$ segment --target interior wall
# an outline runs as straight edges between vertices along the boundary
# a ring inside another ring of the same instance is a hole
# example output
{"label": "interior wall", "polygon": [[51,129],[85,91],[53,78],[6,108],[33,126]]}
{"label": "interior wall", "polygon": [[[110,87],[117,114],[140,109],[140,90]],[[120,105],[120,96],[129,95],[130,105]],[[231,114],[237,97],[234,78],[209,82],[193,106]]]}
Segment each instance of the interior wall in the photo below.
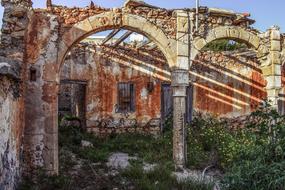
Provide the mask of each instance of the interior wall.
{"label": "interior wall", "polygon": [[[104,120],[114,126],[123,118],[131,121],[135,119],[143,126],[153,118],[161,119],[161,103],[160,99],[161,95],[161,84],[169,81],[170,73],[165,60],[159,52],[155,53],[148,53],[123,46],[117,49],[107,47],[97,47],[82,54],[82,47],[71,53],[64,65],[62,74],[62,78],[68,78],[74,80],[82,80],[87,81],[87,96],[86,109],[87,126],[97,133],[99,129],[95,127]],[[237,117],[245,115],[255,110],[258,105],[267,97],[265,89],[266,82],[259,67],[259,64],[255,54],[248,49],[229,52],[203,52],[198,55],[197,59],[193,64],[190,71],[190,76],[191,82],[194,87],[193,102],[194,112],[200,112],[215,115],[221,117]],[[117,82],[134,81],[136,88],[136,105],[137,109],[135,113],[131,113],[126,116],[115,111],[117,100]],[[149,81],[153,81],[154,85],[154,89],[152,93],[148,93],[146,86]]]}
{"label": "interior wall", "polygon": [[266,83],[259,66],[255,53],[249,50],[236,50],[238,51],[220,52],[203,52],[198,55],[191,68],[191,80],[194,86],[194,108],[196,112],[201,112],[208,113],[223,117],[236,117],[248,114],[255,110],[260,103],[268,97],[265,89]]}
{"label": "interior wall", "polygon": [[[108,47],[102,47],[90,46],[86,49],[85,54],[82,54],[82,45],[79,49],[75,48],[67,58],[61,73],[61,80],[86,81],[87,85],[86,96],[86,124],[89,131],[99,134],[111,133],[115,130],[120,133],[129,130],[133,131],[137,126],[137,130],[141,130],[148,133],[156,133],[160,132],[161,114],[161,85],[169,80],[168,67],[160,53],[156,51],[138,51],[130,46],[121,46],[115,49]],[[125,82],[132,83],[134,87],[135,110],[132,112],[120,113],[118,110],[118,83]]]}

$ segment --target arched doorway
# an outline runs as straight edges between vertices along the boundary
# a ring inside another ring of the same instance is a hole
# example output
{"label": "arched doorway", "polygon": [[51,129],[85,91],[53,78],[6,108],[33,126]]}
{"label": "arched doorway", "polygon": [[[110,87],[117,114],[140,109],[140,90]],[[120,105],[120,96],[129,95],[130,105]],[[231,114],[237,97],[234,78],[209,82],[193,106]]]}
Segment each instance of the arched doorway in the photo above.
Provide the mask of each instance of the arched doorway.
{"label": "arched doorway", "polygon": [[[262,67],[264,63],[260,57],[263,53],[268,51],[267,47],[263,46],[260,38],[254,33],[250,32],[238,27],[218,27],[209,31],[205,38],[195,39],[192,48],[193,50],[191,55],[193,63],[190,69],[190,76],[196,91],[194,96],[195,108],[200,111],[205,112],[214,113],[220,116],[231,117],[237,117],[244,114],[248,114],[256,108],[263,100],[267,98],[266,91],[266,76],[263,75]],[[201,99],[201,95],[206,97]]]}
{"label": "arched doorway", "polygon": [[[36,151],[30,151],[28,157],[33,160],[35,157],[35,152],[37,152],[36,162],[31,161],[31,165],[43,167],[52,174],[58,173],[58,111],[58,97],[60,78],[60,72],[65,58],[69,50],[81,40],[94,33],[110,29],[127,29],[144,35],[156,44],[166,58],[168,64],[170,68],[175,67],[176,63],[176,41],[167,37],[161,29],[142,17],[128,14],[123,15],[110,11],[86,19],[82,21],[63,33],[59,37],[58,41],[54,41],[52,37],[50,39],[50,44],[47,44],[48,52],[53,55],[44,60],[46,63],[42,66],[44,71],[41,76],[41,80],[44,84],[41,90],[45,108],[39,116],[33,119],[39,121],[27,120],[27,126],[41,127],[37,129],[45,132],[41,134],[33,134],[33,128],[25,130],[28,132],[31,131],[32,135],[25,135],[32,137],[27,140],[28,147],[29,146]],[[36,109],[31,104],[28,109]],[[39,138],[41,143],[39,144]]]}

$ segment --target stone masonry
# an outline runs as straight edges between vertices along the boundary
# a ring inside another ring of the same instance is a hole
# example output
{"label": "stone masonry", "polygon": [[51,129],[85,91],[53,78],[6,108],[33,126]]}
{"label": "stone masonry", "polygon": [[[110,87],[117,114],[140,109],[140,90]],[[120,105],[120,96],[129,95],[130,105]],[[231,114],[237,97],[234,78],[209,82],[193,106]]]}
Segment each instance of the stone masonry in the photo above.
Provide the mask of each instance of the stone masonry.
{"label": "stone masonry", "polygon": [[[1,143],[0,148],[1,161],[0,166],[0,189],[13,189],[23,168],[27,175],[39,168],[44,168],[48,174],[58,174],[58,98],[60,79],[60,74],[69,51],[81,40],[94,33],[106,30],[122,28],[142,34],[155,43],[164,56],[170,71],[170,81],[172,85],[174,107],[173,112],[174,117],[173,122],[173,157],[176,169],[182,169],[185,165],[185,133],[187,89],[189,85],[189,80],[194,78],[198,82],[211,78],[208,71],[195,76],[191,69],[195,66],[194,60],[198,57],[205,46],[211,42],[220,39],[234,40],[245,43],[256,53],[258,71],[252,73],[251,79],[255,78],[262,83],[256,85],[255,92],[241,87],[233,85],[228,96],[233,96],[235,100],[236,110],[229,110],[237,113],[238,108],[250,110],[248,105],[243,104],[251,99],[255,102],[266,96],[277,110],[279,102],[283,100],[284,88],[282,81],[282,65],[285,59],[284,46],[284,34],[280,33],[279,29],[276,25],[263,33],[250,26],[255,22],[246,14],[235,13],[231,11],[204,7],[200,7],[197,15],[195,9],[168,10],[152,6],[138,0],[128,0],[121,8],[107,9],[94,5],[83,8],[71,8],[53,5],[50,0],[46,9],[33,9],[31,0],[2,0],[2,5],[5,9],[3,19],[0,56],[2,56],[0,64],[1,89],[0,94],[0,119],[1,123],[0,134]],[[216,101],[224,100],[229,103],[226,98],[216,96]],[[207,108],[200,104],[200,109],[211,110],[211,105]],[[195,25],[195,16],[198,15],[199,25]],[[197,86],[197,92],[201,91],[201,86]],[[227,112],[222,110],[217,111],[223,114]],[[265,93],[261,88],[265,85]]]}

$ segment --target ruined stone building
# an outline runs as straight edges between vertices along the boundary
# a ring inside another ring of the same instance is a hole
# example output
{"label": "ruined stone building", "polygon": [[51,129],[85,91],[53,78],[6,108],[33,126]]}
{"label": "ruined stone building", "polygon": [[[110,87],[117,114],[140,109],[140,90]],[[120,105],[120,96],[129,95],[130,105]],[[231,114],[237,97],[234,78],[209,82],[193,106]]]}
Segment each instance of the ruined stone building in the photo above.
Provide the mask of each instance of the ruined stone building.
{"label": "ruined stone building", "polygon": [[[282,70],[285,59],[285,35],[280,33],[279,28],[275,26],[262,33],[251,26],[255,22],[247,15],[224,10],[202,7],[196,9],[166,10],[134,0],[127,1],[121,8],[107,9],[92,4],[84,8],[71,8],[53,5],[48,1],[46,9],[33,9],[31,0],[2,0],[2,5],[5,9],[2,29],[0,59],[0,189],[14,189],[22,175],[29,175],[38,168],[42,168],[49,174],[58,174],[58,117],[70,114],[78,117],[83,127],[88,131],[98,135],[104,135],[112,133],[137,132],[157,135],[161,133],[165,119],[171,114],[173,115],[173,159],[177,169],[185,167],[185,133],[186,123],[190,121],[193,113],[198,112],[210,113],[222,117],[236,117],[251,113],[264,99],[270,100],[273,107],[282,113],[284,112],[284,74]],[[206,51],[205,47],[212,42],[221,39],[232,40],[246,44],[249,48],[228,52],[218,52]],[[109,36],[99,43],[80,42],[92,34],[112,29]],[[136,44],[132,44],[123,42],[132,32],[144,35],[149,40]],[[119,39],[111,39],[120,30],[126,31]]]}
{"label": "ruined stone building", "polygon": [[[138,49],[129,44],[119,46],[115,48],[111,45],[82,44],[75,46],[67,57],[62,69],[60,79],[59,112],[62,116],[67,115],[79,117],[81,122],[89,131],[99,135],[128,132],[143,132],[157,135],[162,131],[164,120],[171,115],[173,107],[171,97],[170,70],[167,61],[161,52],[155,49],[149,50],[150,46]],[[248,114],[254,110],[266,96],[265,86],[266,82],[259,68],[259,64],[255,52],[247,49],[242,49],[234,51],[216,52],[205,51],[199,54],[191,67],[190,85],[188,95],[190,101],[188,113],[192,113],[192,109],[196,112],[210,113],[222,117],[236,117]],[[128,102],[122,102],[124,94],[119,93],[124,93]]]}

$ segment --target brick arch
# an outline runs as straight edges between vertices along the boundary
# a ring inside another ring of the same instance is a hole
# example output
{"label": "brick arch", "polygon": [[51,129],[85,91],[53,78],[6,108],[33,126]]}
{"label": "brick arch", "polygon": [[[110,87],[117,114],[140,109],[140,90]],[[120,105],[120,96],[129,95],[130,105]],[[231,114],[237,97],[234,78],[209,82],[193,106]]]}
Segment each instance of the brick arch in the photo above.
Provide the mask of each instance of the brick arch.
{"label": "brick arch", "polygon": [[144,35],[154,42],[155,42],[166,58],[170,67],[175,66],[176,62],[175,45],[175,40],[169,39],[161,29],[154,24],[150,22],[146,19],[142,17],[136,15],[120,13],[117,13],[113,11],[109,11],[101,14],[90,17],[74,25],[69,31],[64,33],[59,44],[59,49],[57,63],[58,61],[58,70],[59,72],[64,60],[67,53],[74,45],[90,35],[99,32],[112,29],[121,28],[127,29]]}
{"label": "brick arch", "polygon": [[195,58],[202,49],[208,44],[216,40],[223,39],[229,39],[244,43],[259,51],[262,54],[268,51],[266,47],[262,44],[262,40],[258,36],[258,35],[245,29],[240,27],[230,26],[220,26],[222,27],[217,27],[209,31],[205,37],[203,38],[196,38],[193,43],[192,49],[191,59],[194,60]]}

